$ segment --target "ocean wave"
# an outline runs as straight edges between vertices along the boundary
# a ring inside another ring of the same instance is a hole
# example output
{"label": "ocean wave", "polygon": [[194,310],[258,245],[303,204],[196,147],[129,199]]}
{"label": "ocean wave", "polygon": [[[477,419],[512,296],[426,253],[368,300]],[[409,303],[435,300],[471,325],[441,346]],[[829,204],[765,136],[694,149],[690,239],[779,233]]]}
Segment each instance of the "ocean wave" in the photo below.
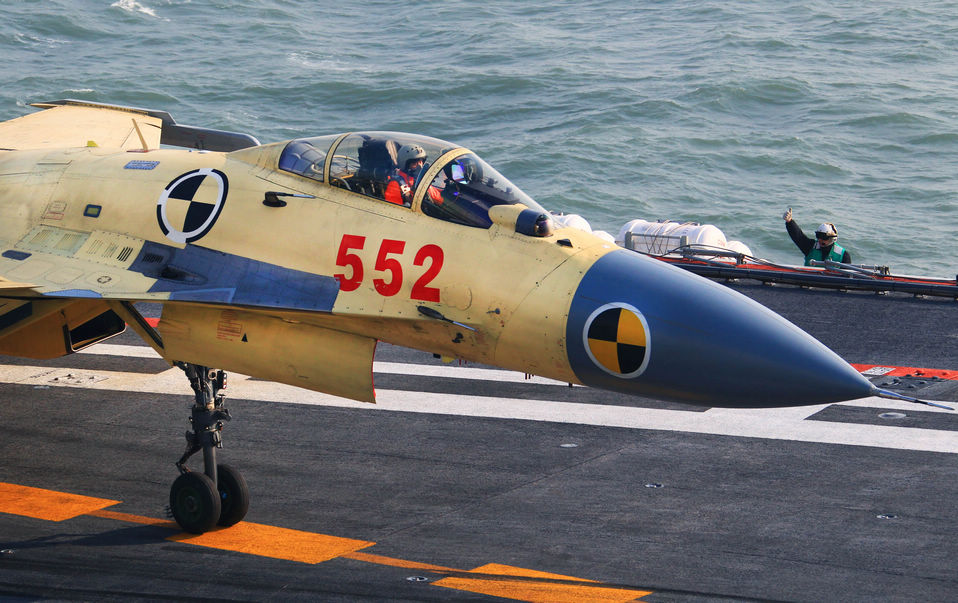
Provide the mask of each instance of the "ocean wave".
{"label": "ocean wave", "polygon": [[[797,251],[785,235],[780,213],[790,204],[806,223],[834,218],[857,257],[878,258],[921,272],[936,272],[954,257],[953,235],[958,197],[958,83],[953,72],[958,58],[956,5],[842,4],[816,2],[756,3],[743,0],[634,4],[622,0],[525,4],[495,0],[397,5],[383,0],[354,5],[317,5],[308,1],[52,0],[0,5],[0,50],[7,66],[0,102],[0,118],[26,114],[25,103],[67,96],[171,111],[181,123],[246,131],[265,141],[359,129],[414,130],[470,146],[543,204],[586,217],[607,230],[635,217],[709,221],[773,259],[796,259]],[[881,247],[900,226],[919,229],[922,220],[933,220],[907,248]]]}
{"label": "ocean wave", "polygon": [[110,5],[113,8],[117,8],[129,13],[137,13],[146,15],[154,18],[158,18],[156,11],[152,8],[136,0],[117,0]]}
{"label": "ocean wave", "polygon": [[28,33],[16,32],[12,36],[12,40],[15,44],[35,48],[39,47],[54,48],[67,44],[68,40],[59,38],[55,38],[40,36]]}
{"label": "ocean wave", "polygon": [[929,133],[914,137],[907,140],[908,144],[919,146],[946,147],[955,147],[958,143],[958,132],[943,132],[939,133]]}
{"label": "ocean wave", "polygon": [[942,125],[938,119],[919,114],[902,111],[895,111],[891,112],[854,117],[840,121],[838,125],[859,128],[878,128],[890,126],[911,128],[918,127],[934,129]]}

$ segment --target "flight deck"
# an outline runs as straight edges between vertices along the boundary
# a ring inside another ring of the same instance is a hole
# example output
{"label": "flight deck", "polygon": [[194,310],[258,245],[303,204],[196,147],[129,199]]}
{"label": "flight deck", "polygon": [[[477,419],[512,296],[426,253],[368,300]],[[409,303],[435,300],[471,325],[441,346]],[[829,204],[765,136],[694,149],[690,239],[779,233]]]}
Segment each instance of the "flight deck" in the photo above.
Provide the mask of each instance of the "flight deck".
{"label": "flight deck", "polygon": [[[183,533],[167,514],[169,487],[182,448],[192,396],[185,378],[130,332],[52,362],[0,357],[0,453],[0,596],[12,600],[154,600],[493,601],[954,600],[958,595],[958,412],[877,398],[835,404],[775,409],[704,408],[615,394],[472,364],[447,363],[429,354],[381,344],[374,365],[377,406],[231,374],[227,392],[233,419],[226,424],[220,460],[244,471],[253,499],[244,523],[198,536]],[[955,300],[767,286],[743,281],[732,285],[808,331],[885,389],[958,407],[958,307]]]}

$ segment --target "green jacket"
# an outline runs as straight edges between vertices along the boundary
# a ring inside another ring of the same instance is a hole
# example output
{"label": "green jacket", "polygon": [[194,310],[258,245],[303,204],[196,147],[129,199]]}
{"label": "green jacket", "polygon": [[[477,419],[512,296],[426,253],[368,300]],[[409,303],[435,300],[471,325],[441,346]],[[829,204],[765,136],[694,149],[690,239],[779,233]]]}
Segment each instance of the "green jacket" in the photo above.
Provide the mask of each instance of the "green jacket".
{"label": "green jacket", "polygon": [[819,261],[830,260],[837,263],[841,262],[844,256],[845,250],[836,243],[832,245],[827,255],[824,254],[824,249],[813,247],[808,251],[805,257],[805,265],[810,266],[812,260]]}

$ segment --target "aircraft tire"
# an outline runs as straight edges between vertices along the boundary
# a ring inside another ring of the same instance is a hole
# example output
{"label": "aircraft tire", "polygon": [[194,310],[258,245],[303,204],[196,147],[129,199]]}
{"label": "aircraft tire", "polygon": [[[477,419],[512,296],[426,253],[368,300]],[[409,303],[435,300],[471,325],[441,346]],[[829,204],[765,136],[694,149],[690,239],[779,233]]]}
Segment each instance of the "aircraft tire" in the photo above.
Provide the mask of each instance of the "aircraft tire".
{"label": "aircraft tire", "polygon": [[247,483],[241,473],[229,465],[223,464],[217,464],[217,478],[221,509],[217,524],[221,526],[231,526],[242,520],[248,511],[250,498]]}
{"label": "aircraft tire", "polygon": [[185,531],[197,534],[205,533],[215,526],[221,514],[221,500],[218,492],[211,479],[203,473],[188,472],[180,475],[174,482],[170,491],[170,506],[174,519]]}

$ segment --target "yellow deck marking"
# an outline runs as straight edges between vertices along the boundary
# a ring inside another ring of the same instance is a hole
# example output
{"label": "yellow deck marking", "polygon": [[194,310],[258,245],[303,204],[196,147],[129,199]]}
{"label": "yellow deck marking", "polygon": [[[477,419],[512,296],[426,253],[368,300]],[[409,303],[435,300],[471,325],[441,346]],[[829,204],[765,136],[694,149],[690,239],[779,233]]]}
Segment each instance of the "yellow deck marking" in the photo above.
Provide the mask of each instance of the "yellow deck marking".
{"label": "yellow deck marking", "polygon": [[[469,572],[486,575],[482,577],[447,577],[432,583],[435,585],[458,590],[534,603],[577,603],[581,601],[599,601],[623,603],[639,599],[653,592],[649,591],[607,586],[588,580],[583,580],[572,577],[498,564],[487,564]],[[536,578],[553,581],[511,580],[507,577]],[[502,575],[504,578],[493,577]]]}
{"label": "yellow deck marking", "polygon": [[254,523],[241,522],[231,527],[217,529],[200,535],[183,533],[167,538],[169,540],[248,554],[313,564],[323,562],[376,544],[371,542],[295,530]]}
{"label": "yellow deck marking", "polygon": [[0,483],[0,512],[51,521],[63,521],[120,503],[120,501],[97,498],[5,483]]}

